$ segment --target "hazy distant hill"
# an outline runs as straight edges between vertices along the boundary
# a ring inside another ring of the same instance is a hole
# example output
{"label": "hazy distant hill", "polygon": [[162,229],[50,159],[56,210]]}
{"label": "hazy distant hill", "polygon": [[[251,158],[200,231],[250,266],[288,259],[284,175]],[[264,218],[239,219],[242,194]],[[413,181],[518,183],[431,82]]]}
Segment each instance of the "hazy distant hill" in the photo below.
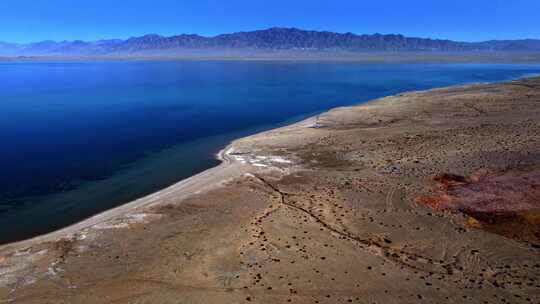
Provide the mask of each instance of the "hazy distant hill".
{"label": "hazy distant hill", "polygon": [[180,51],[193,50],[299,50],[364,52],[373,51],[422,51],[445,52],[488,51],[540,51],[540,40],[529,39],[525,40],[495,40],[475,43],[446,40],[406,37],[402,35],[384,35],[380,34],[366,35],[358,35],[350,33],[338,33],[322,31],[309,31],[292,28],[270,28],[270,29],[246,32],[240,32],[209,37],[185,34],[168,37],[153,34],[121,40],[117,39],[87,42],[83,41],[64,41],[60,42],[48,41],[26,44],[0,43],[0,55],[9,56],[54,55],[91,55],[140,54],[173,54]]}

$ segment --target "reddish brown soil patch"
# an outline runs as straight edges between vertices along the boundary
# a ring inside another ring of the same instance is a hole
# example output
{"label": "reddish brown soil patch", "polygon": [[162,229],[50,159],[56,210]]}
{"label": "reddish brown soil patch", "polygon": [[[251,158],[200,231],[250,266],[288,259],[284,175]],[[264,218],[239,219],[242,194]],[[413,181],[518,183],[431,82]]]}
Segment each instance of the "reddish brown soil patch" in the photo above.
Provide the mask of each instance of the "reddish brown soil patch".
{"label": "reddish brown soil patch", "polygon": [[540,246],[540,168],[530,168],[526,169],[515,169],[499,172],[478,171],[467,177],[448,174],[443,174],[433,178],[437,183],[436,195],[419,197],[416,202],[440,211],[446,210],[463,212],[473,218],[468,222],[492,232],[516,239],[529,242],[536,246]]}

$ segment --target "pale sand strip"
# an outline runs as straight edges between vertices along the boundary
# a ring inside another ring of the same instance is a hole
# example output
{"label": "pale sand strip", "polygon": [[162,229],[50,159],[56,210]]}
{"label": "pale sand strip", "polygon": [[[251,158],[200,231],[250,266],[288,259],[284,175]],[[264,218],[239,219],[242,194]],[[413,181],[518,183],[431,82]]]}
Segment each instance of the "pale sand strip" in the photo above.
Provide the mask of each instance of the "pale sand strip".
{"label": "pale sand strip", "polygon": [[21,249],[39,243],[58,240],[63,238],[70,237],[82,230],[128,214],[161,202],[167,198],[183,199],[191,195],[199,193],[217,186],[222,182],[240,175],[246,170],[237,162],[227,156],[225,152],[229,147],[221,150],[217,156],[222,162],[220,165],[209,169],[152,194],[95,215],[80,222],[53,232],[25,240],[0,246],[0,251]]}
{"label": "pale sand strip", "polygon": [[215,157],[221,161],[220,165],[206,170],[159,191],[114,208],[102,212],[79,222],[56,231],[25,240],[12,243],[6,244],[0,246],[0,252],[5,251],[11,251],[24,249],[39,243],[56,241],[65,238],[73,237],[78,232],[120,217],[135,213],[144,208],[162,203],[169,198],[173,198],[176,200],[181,200],[195,194],[199,194],[214,188],[227,181],[246,173],[268,169],[265,167],[261,167],[245,165],[229,155],[232,152],[236,142],[241,141],[245,142],[254,137],[258,137],[266,133],[297,128],[307,128],[311,127],[316,123],[318,116],[314,116],[293,124],[279,128],[273,129],[242,138],[237,139],[220,151]]}

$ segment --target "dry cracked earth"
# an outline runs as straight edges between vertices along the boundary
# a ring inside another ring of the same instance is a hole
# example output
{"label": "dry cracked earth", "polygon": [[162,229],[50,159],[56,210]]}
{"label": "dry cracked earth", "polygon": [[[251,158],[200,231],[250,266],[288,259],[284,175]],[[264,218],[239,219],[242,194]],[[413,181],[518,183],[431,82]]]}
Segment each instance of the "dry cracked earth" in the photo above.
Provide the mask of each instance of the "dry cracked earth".
{"label": "dry cracked earth", "polygon": [[[221,186],[180,200],[170,197],[144,211],[144,219],[101,226],[59,241],[33,244],[27,248],[0,248],[0,303],[351,303],[374,304],[403,303],[540,303],[540,77],[500,84],[483,84],[407,93],[357,106],[334,109],[308,122],[270,131],[235,141],[230,147],[230,156],[242,159],[249,172],[229,179]],[[265,162],[270,154],[277,162]]]}

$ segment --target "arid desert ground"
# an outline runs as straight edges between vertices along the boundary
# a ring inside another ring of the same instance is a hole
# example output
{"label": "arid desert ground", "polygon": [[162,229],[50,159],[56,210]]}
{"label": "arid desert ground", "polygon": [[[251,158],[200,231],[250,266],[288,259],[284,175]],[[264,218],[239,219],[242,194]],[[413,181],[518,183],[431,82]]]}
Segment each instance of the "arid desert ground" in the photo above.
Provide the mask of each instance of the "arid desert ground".
{"label": "arid desert ground", "polygon": [[0,247],[0,303],[378,303],[540,303],[540,77],[495,84],[479,84],[400,94],[352,107],[338,108],[297,124],[236,140],[222,151],[223,164],[152,196],[113,210],[77,225],[44,237]]}

